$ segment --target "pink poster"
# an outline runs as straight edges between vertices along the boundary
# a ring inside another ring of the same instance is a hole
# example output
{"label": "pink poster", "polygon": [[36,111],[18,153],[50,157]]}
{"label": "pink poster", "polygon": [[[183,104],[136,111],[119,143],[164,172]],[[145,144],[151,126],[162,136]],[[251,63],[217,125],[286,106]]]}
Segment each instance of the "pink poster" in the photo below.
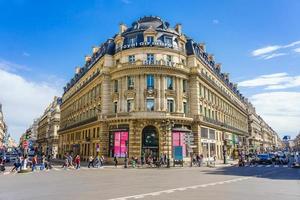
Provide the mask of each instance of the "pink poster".
{"label": "pink poster", "polygon": [[183,132],[173,132],[172,146],[174,147],[178,146],[182,146],[183,151],[183,155],[185,158],[186,154],[186,150],[185,137],[185,133]]}
{"label": "pink poster", "polygon": [[114,156],[119,157],[125,157],[125,155],[127,151],[126,143],[128,140],[128,132],[115,132],[114,147]]}

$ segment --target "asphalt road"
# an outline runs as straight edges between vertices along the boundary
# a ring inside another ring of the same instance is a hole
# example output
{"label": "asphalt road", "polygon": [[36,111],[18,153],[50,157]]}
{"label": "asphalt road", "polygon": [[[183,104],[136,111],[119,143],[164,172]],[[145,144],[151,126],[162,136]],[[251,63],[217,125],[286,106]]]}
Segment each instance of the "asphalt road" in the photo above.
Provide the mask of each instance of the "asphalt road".
{"label": "asphalt road", "polygon": [[119,168],[91,169],[83,168],[79,170],[64,170],[56,167],[54,170],[23,174],[12,174],[0,175],[0,200],[43,200],[62,199],[71,200],[83,199],[87,200],[92,199],[115,200],[140,199],[199,199],[209,199],[220,200],[228,199],[232,200],[237,199],[252,199],[276,200],[278,199],[291,200],[300,200],[300,169],[293,169],[286,167],[262,166],[241,168],[235,167],[211,168],[182,168],[160,169],[127,169]]}

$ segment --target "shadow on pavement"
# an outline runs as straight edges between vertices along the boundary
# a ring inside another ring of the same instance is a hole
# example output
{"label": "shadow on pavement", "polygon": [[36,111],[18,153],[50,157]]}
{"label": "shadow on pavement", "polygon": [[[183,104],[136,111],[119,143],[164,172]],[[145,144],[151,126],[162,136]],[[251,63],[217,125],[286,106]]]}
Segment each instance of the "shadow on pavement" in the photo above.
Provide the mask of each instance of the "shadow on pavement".
{"label": "shadow on pavement", "polygon": [[213,170],[204,170],[201,172],[205,174],[218,175],[239,176],[256,176],[259,178],[265,178],[277,180],[300,180],[300,169],[298,168],[285,168],[281,166],[277,168],[272,167],[268,168],[263,167],[259,168],[255,167],[241,167],[233,166],[231,167],[224,167],[216,168]]}

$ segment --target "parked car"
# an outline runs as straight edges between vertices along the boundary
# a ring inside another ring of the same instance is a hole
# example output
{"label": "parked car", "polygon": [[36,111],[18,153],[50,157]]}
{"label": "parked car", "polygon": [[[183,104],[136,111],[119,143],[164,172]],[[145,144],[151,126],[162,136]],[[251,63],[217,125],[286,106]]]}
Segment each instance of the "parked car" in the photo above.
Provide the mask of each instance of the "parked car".
{"label": "parked car", "polygon": [[259,154],[250,162],[253,164],[272,164],[272,159],[269,154]]}

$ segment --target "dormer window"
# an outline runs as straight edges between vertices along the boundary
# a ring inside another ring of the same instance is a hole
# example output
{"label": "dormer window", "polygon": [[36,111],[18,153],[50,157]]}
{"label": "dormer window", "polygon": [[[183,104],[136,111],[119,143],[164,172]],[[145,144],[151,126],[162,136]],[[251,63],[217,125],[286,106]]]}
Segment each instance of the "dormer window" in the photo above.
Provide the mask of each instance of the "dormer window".
{"label": "dormer window", "polygon": [[147,43],[151,44],[152,43],[154,42],[154,37],[152,36],[147,36]]}
{"label": "dormer window", "polygon": [[132,37],[128,38],[129,45],[130,44],[135,44],[136,42],[136,37]]}
{"label": "dormer window", "polygon": [[165,37],[165,43],[168,44],[172,45],[173,39],[172,41],[172,37]]}

